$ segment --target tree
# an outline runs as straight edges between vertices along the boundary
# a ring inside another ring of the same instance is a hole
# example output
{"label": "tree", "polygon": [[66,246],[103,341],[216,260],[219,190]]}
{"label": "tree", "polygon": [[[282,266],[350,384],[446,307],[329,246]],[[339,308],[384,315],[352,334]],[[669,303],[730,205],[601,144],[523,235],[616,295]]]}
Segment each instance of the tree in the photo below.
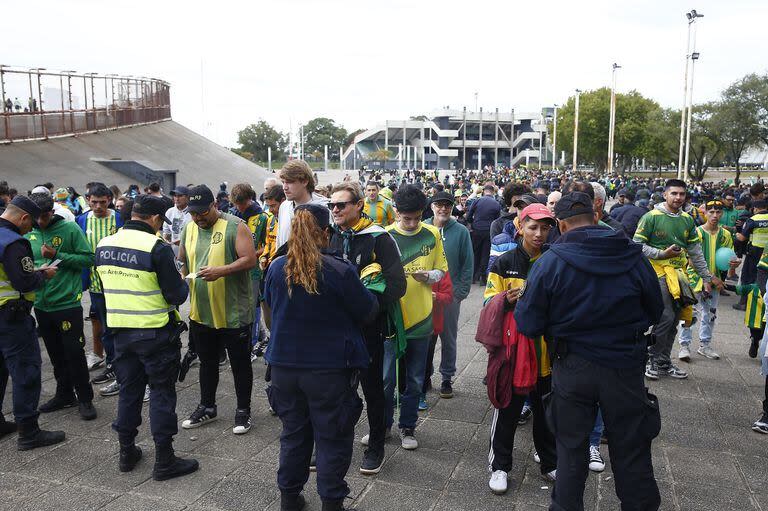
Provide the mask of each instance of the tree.
{"label": "tree", "polygon": [[287,142],[284,134],[276,130],[264,120],[260,120],[255,124],[251,124],[242,130],[238,132],[238,142],[241,146],[240,151],[252,153],[253,157],[256,161],[266,161],[268,158],[268,148],[272,148],[272,153],[273,159],[286,149]]}
{"label": "tree", "polygon": [[356,136],[366,131],[366,129],[358,129],[348,134],[344,142],[344,147],[347,147],[354,143],[354,140]]}
{"label": "tree", "polygon": [[713,131],[717,132],[722,141],[728,158],[734,162],[736,169],[735,185],[739,183],[741,170],[739,160],[747,149],[760,141],[759,122],[758,113],[755,109],[752,91],[747,77],[734,83],[722,92],[720,101],[715,104],[713,114],[710,120]]}
{"label": "tree", "polygon": [[757,124],[756,134],[763,144],[768,145],[768,74],[763,75],[749,74],[731,87],[736,86],[751,110],[753,111]]}
{"label": "tree", "polygon": [[[708,167],[721,157],[723,150],[723,142],[718,123],[713,121],[713,117],[717,111],[718,104],[712,102],[694,107],[692,115],[689,160],[693,165],[690,169],[690,176],[697,181],[703,180]],[[680,117],[679,112],[675,116]]]}
{"label": "tree", "polygon": [[329,159],[336,161],[338,160],[337,148],[343,145],[348,135],[346,129],[336,125],[333,119],[322,117],[310,120],[303,128],[304,134],[304,152],[310,154],[318,151],[322,154],[326,145],[329,147]]}
{"label": "tree", "polygon": [[[660,109],[659,104],[632,90],[629,94],[616,94],[616,116],[614,152],[622,169],[628,165],[647,148],[646,139],[652,114]],[[585,92],[580,95],[578,161],[593,163],[599,172],[606,168],[608,157],[608,138],[610,115],[610,89],[603,88]],[[573,130],[575,115],[575,97],[570,97],[564,106],[558,109],[558,148],[573,153]]]}
{"label": "tree", "polygon": [[676,123],[681,113],[668,109],[657,108],[648,113],[645,129],[645,136],[642,144],[638,152],[638,156],[645,159],[660,170],[663,165],[676,159],[678,152],[678,146],[677,135],[679,128]]}
{"label": "tree", "polygon": [[366,157],[367,160],[372,161],[386,161],[391,158],[391,154],[389,150],[385,149],[381,149],[374,151],[370,152]]}

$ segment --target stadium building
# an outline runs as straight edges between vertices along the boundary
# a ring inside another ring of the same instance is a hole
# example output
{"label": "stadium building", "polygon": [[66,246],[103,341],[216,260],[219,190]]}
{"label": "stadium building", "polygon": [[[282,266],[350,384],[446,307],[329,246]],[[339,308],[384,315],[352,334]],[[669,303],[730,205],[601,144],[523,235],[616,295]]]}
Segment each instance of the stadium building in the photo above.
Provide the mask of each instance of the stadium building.
{"label": "stadium building", "polygon": [[365,163],[369,168],[384,167],[391,169],[404,168],[449,169],[464,168],[479,169],[487,165],[552,165],[552,147],[548,140],[547,126],[553,116],[553,108],[545,108],[539,113],[522,113],[514,111],[480,111],[454,110],[447,107],[425,117],[406,120],[389,120],[357,135],[351,145],[343,152],[344,168],[358,168]]}

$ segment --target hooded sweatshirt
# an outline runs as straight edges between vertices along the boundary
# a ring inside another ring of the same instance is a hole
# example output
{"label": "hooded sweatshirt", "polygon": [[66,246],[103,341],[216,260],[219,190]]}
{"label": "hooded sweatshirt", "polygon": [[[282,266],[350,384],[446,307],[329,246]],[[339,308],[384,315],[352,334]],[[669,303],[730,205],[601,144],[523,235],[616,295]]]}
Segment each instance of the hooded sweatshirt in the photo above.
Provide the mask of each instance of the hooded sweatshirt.
{"label": "hooded sweatshirt", "polygon": [[623,234],[601,226],[584,226],[565,233],[539,259],[533,266],[515,309],[515,317],[519,331],[530,338],[542,335],[559,343],[564,342],[568,352],[607,367],[620,368],[633,367],[644,362],[647,346],[641,334],[660,319],[663,307],[658,280],[640,245],[634,243]]}
{"label": "hooded sweatshirt", "polygon": [[[467,228],[451,217],[443,228],[438,228],[442,236],[451,280],[454,298],[458,301],[466,299],[470,291],[472,281],[473,265],[474,258],[470,234]],[[434,218],[430,218],[424,222],[434,226]]]}
{"label": "hooded sweatshirt", "polygon": [[[94,263],[95,256],[83,232],[76,223],[67,221],[55,214],[47,228],[43,230],[37,226],[25,236],[30,242],[36,267],[61,259],[56,275],[51,280],[46,280],[44,286],[36,292],[35,308],[47,312],[52,312],[80,306],[82,295],[82,282],[81,278],[83,270],[91,267]],[[43,258],[41,248],[43,244],[56,249],[56,256],[52,259]]]}

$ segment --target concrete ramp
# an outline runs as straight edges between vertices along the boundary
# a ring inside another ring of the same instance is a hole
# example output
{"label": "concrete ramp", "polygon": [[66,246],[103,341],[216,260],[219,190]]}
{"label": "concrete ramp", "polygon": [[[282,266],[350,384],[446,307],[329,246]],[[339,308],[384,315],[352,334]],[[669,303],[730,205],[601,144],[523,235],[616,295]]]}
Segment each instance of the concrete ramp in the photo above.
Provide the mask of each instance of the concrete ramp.
{"label": "concrete ramp", "polygon": [[265,169],[171,120],[153,124],[121,128],[116,130],[38,141],[16,142],[0,146],[0,178],[23,193],[40,183],[49,181],[58,186],[74,186],[78,192],[83,193],[87,182],[100,181],[110,186],[115,183],[122,191],[135,182],[142,187],[146,185],[120,172],[112,170],[96,160],[130,160],[150,162],[158,168],[176,170],[176,184],[206,184],[216,193],[221,182],[228,181],[230,189],[236,182],[250,182],[258,192],[263,190],[263,182],[269,174]]}

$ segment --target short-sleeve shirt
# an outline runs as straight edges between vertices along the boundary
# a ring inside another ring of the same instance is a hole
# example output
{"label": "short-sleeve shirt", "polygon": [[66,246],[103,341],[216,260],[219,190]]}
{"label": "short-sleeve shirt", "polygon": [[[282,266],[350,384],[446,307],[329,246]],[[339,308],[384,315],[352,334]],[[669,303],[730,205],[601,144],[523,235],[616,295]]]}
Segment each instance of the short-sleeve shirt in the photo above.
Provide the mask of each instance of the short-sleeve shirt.
{"label": "short-sleeve shirt", "polygon": [[432,317],[433,300],[432,295],[432,288],[430,284],[418,282],[412,277],[413,272],[423,270],[440,270],[448,273],[448,266],[440,233],[436,227],[422,223],[415,232],[401,231],[395,223],[387,228],[397,244],[401,253],[401,259],[406,275],[407,288],[406,293],[400,300],[406,334],[407,339],[428,337],[433,332]]}
{"label": "short-sleeve shirt", "polygon": [[391,202],[384,198],[380,197],[376,202],[370,202],[367,198],[364,202],[364,213],[370,217],[378,226],[386,227],[393,223],[395,219],[393,207]]}

